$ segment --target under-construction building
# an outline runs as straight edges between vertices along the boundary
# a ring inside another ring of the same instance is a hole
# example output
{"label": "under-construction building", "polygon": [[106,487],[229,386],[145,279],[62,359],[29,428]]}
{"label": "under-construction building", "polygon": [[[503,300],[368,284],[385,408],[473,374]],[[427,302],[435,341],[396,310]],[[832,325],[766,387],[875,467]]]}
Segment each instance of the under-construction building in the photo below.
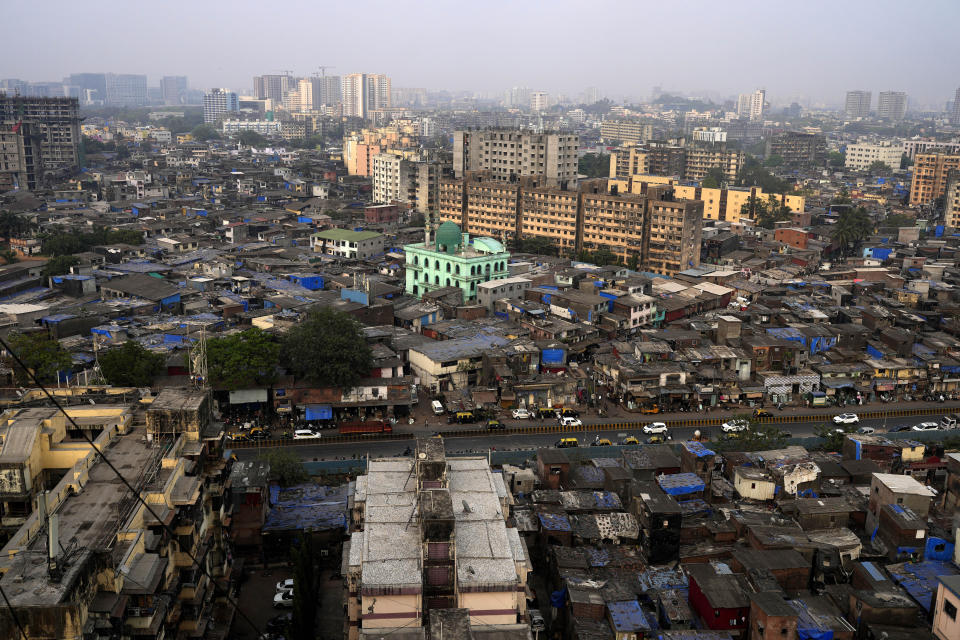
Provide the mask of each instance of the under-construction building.
{"label": "under-construction building", "polygon": [[500,475],[492,473],[485,457],[447,459],[441,438],[418,439],[414,458],[393,458],[369,460],[366,474],[357,478],[351,501],[352,534],[344,549],[347,612],[346,637],[350,640],[394,634],[396,639],[422,638],[434,612],[458,608],[467,610],[471,628],[515,632],[527,628],[522,621],[526,608],[526,581],[530,566],[527,550],[516,529],[505,525],[511,498]]}
{"label": "under-construction building", "polygon": [[51,98],[8,96],[0,94],[0,192],[16,189],[33,190],[54,179],[65,177],[78,170],[80,162],[79,102],[77,98]]}

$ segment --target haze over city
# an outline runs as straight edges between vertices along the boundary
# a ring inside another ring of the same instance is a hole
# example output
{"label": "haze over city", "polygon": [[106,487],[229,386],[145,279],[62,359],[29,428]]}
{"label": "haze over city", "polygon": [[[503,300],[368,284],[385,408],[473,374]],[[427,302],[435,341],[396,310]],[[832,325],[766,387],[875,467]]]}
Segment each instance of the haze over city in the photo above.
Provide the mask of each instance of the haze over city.
{"label": "haze over city", "polygon": [[491,93],[516,85],[571,95],[590,85],[617,101],[646,99],[655,85],[666,91],[724,99],[763,86],[772,103],[837,106],[848,88],[907,91],[913,108],[943,108],[958,80],[960,3],[949,0],[922,2],[774,2],[755,0],[732,2],[514,2],[499,0],[477,3],[430,0],[403,5],[389,2],[314,2],[299,0],[277,4],[253,0],[192,2],[175,0],[161,5],[110,0],[82,3],[55,1],[7,3],[3,22],[24,27],[7,30],[0,42],[1,76],[37,81],[56,80],[77,72],[146,73],[153,83],[164,75],[188,75],[193,87],[227,86],[241,93],[250,88],[251,76],[291,69],[295,75],[310,75],[320,65],[334,65],[336,75],[365,70],[391,75],[395,86]]}

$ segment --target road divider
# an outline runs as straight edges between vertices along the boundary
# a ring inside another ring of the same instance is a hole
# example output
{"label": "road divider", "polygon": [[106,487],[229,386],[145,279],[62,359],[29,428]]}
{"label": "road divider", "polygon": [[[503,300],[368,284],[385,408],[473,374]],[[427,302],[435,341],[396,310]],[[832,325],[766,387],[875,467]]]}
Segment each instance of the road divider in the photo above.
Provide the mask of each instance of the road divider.
{"label": "road divider", "polygon": [[[462,429],[438,432],[443,438],[544,434],[565,434],[598,431],[622,431],[639,430],[655,421],[631,421],[588,424],[577,427],[556,425],[539,425],[507,427],[503,429]],[[366,441],[373,442],[404,441],[429,435],[425,433],[395,433],[388,434],[362,434],[325,436],[318,439],[278,439],[254,441],[228,441],[227,448],[242,449],[353,443]],[[948,409],[941,407],[922,407],[924,408],[898,409],[858,413],[860,420],[876,420],[913,417],[944,414]],[[785,415],[752,419],[759,424],[787,424],[820,422],[831,425],[834,412],[821,414]],[[736,416],[729,416],[722,418],[697,418],[674,420],[661,420],[670,428],[705,428],[718,427]]]}

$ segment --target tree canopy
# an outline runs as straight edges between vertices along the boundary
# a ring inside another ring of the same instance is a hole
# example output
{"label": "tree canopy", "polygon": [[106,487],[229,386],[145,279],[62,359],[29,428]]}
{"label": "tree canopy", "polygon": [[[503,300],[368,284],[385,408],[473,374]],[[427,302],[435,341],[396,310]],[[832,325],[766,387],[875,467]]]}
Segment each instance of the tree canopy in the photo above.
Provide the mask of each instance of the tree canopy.
{"label": "tree canopy", "polygon": [[280,344],[259,328],[253,327],[242,332],[219,338],[208,340],[207,347],[208,374],[215,388],[237,389],[266,386],[275,381],[280,352]]}
{"label": "tree canopy", "polygon": [[891,167],[882,161],[877,160],[868,165],[867,172],[871,174],[888,174],[892,173]]}
{"label": "tree canopy", "polygon": [[768,193],[786,193],[791,191],[792,187],[790,183],[775,176],[771,173],[754,157],[748,156],[741,169],[737,181],[737,185],[747,187],[758,186]]}
{"label": "tree canopy", "polygon": [[587,153],[579,159],[578,168],[578,172],[590,178],[600,178],[609,176],[610,160],[610,154],[601,154]]}
{"label": "tree canopy", "polygon": [[65,256],[80,253],[98,245],[123,244],[140,245],[144,242],[142,232],[130,229],[113,230],[98,226],[90,233],[49,233],[40,235],[42,253],[49,256]]}
{"label": "tree canopy", "polygon": [[316,621],[320,591],[319,578],[320,574],[319,559],[314,547],[312,532],[304,531],[300,536],[296,544],[291,551],[294,568],[294,591],[292,613],[289,628],[291,640],[314,640],[317,636]]}
{"label": "tree canopy", "polygon": [[749,425],[747,430],[739,432],[710,446],[719,451],[734,451],[751,452],[782,448],[786,444],[787,434],[774,425],[761,423],[750,414],[744,414],[733,417],[733,420],[746,421]]}
{"label": "tree canopy", "polygon": [[129,340],[117,348],[110,349],[99,355],[99,361],[103,377],[111,384],[117,386],[126,386],[145,387],[152,384],[154,377],[163,373],[166,358],[161,354],[152,352],[137,342]]}
{"label": "tree canopy", "polygon": [[9,242],[11,238],[19,237],[36,227],[36,225],[24,216],[10,211],[5,211],[0,214],[0,235]]}
{"label": "tree canopy", "polygon": [[830,151],[827,156],[828,166],[835,168],[839,168],[845,166],[845,154],[838,151]]}
{"label": "tree canopy", "polygon": [[701,183],[702,188],[714,188],[712,189],[720,188],[727,179],[724,171],[718,167],[710,167]]}
{"label": "tree canopy", "polygon": [[269,142],[264,136],[254,131],[242,131],[236,136],[240,143],[246,146],[261,147],[267,146]]}
{"label": "tree canopy", "polygon": [[299,457],[286,450],[274,448],[266,451],[259,456],[260,460],[269,462],[271,479],[275,479],[283,488],[304,482],[310,478]]}
{"label": "tree canopy", "polygon": [[201,141],[214,140],[222,138],[220,134],[215,128],[208,124],[200,124],[193,128],[190,132],[194,139]]}
{"label": "tree canopy", "polygon": [[[12,333],[8,338],[7,342],[12,352],[17,355],[27,368],[31,370],[40,382],[45,384],[57,381],[58,372],[69,372],[73,367],[70,353],[62,347],[58,341],[51,338],[45,333],[35,332],[33,333]],[[21,368],[11,356],[7,360],[10,367],[14,370],[18,383],[25,386],[35,384],[27,372]]]}
{"label": "tree canopy", "polygon": [[79,263],[79,259],[71,255],[58,255],[47,261],[42,270],[41,275],[45,278],[69,273],[71,267]]}
{"label": "tree canopy", "polygon": [[846,254],[851,246],[855,247],[873,232],[873,223],[863,206],[846,208],[840,211],[837,221],[834,226],[832,236],[840,245],[842,255]]}
{"label": "tree canopy", "polygon": [[283,360],[298,377],[306,378],[319,385],[340,388],[345,391],[353,388],[361,379],[369,376],[372,365],[372,354],[362,332],[360,323],[350,315],[330,308],[326,308],[311,313],[304,322],[292,328],[285,336],[281,352]]}
{"label": "tree canopy", "polygon": [[530,253],[534,254],[555,256],[559,254],[559,247],[553,239],[544,237],[534,236],[525,238],[521,237],[514,238],[511,243],[514,251],[522,253]]}
{"label": "tree canopy", "polygon": [[751,195],[741,208],[741,215],[750,217],[755,220],[758,226],[767,229],[772,229],[776,227],[776,222],[789,220],[792,219],[791,209],[774,196],[770,195],[765,201],[752,195]]}

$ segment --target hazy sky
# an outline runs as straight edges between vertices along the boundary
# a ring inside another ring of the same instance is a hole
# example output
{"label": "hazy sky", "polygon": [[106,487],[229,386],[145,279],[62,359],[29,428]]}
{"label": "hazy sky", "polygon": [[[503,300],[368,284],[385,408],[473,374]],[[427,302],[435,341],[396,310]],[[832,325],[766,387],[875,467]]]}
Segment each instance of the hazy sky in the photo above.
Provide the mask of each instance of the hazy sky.
{"label": "hazy sky", "polygon": [[394,86],[498,91],[515,84],[574,96],[589,85],[612,97],[648,96],[652,87],[725,96],[765,87],[773,104],[804,97],[815,102],[839,103],[847,89],[862,88],[877,92],[890,89],[907,91],[913,104],[943,105],[960,85],[960,0],[810,0],[644,1],[418,0],[412,2],[355,0],[341,2],[246,0],[122,0],[6,0],[3,12],[5,27],[0,43],[0,77],[56,81],[73,72],[146,73],[152,86],[164,75],[188,75],[191,87],[227,86],[241,91],[252,86],[251,76],[284,70],[307,76],[322,64],[336,66],[327,73],[376,72],[390,74]]}

